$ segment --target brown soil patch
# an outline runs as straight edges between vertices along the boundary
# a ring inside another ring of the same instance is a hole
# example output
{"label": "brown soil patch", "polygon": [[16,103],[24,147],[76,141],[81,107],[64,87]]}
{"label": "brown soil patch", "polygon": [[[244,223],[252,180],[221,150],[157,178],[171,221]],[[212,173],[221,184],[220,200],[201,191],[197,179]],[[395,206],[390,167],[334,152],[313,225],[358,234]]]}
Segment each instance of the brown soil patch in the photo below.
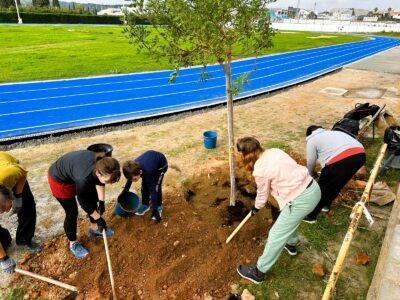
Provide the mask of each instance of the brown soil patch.
{"label": "brown soil patch", "polygon": [[[226,245],[225,240],[234,227],[224,225],[228,216],[227,211],[229,192],[229,176],[228,163],[224,160],[212,160],[194,173],[192,177],[186,181],[180,189],[167,187],[164,194],[165,208],[162,224],[155,224],[147,217],[134,217],[125,219],[112,215],[108,212],[107,219],[110,227],[115,231],[115,235],[109,239],[109,244],[117,290],[120,299],[201,299],[206,291],[215,297],[222,298],[230,293],[230,284],[238,280],[235,269],[238,262],[254,262],[260,252],[255,250],[262,247],[260,240],[265,239],[270,224],[268,220],[271,216],[269,210],[265,210],[246,225],[230,244]],[[45,250],[40,254],[27,260],[24,264],[31,271],[77,286],[87,299],[109,298],[111,293],[103,243],[102,239],[91,239],[85,236],[86,220],[80,224],[82,242],[90,251],[90,255],[82,260],[75,260],[68,250],[66,238],[62,235],[46,243]],[[34,287],[34,292],[40,291],[40,297],[56,299],[68,293],[57,288],[40,283]],[[253,183],[246,178],[246,172],[238,171],[238,187],[246,186]],[[244,203],[244,213],[248,213],[253,201],[248,196],[239,195],[238,200]],[[187,197],[189,189],[191,197]],[[238,220],[243,218],[243,213]]]}
{"label": "brown soil patch", "polygon": [[[230,244],[225,243],[226,238],[237,224],[249,211],[253,203],[256,188],[250,173],[245,170],[239,160],[236,171],[238,190],[236,209],[229,208],[229,165],[225,159],[212,159],[206,163],[178,188],[166,187],[164,194],[165,211],[161,224],[156,224],[147,217],[122,218],[112,215],[110,206],[106,216],[109,226],[115,231],[115,235],[109,239],[109,244],[117,290],[120,299],[202,299],[205,292],[216,298],[223,298],[229,296],[231,285],[239,279],[235,269],[238,263],[254,263],[261,252],[268,230],[272,223],[271,209],[264,209],[245,225]],[[81,240],[90,251],[90,255],[82,260],[76,260],[68,250],[66,238],[62,235],[46,242],[44,251],[36,256],[25,259],[23,264],[28,270],[77,286],[86,299],[110,298],[111,290],[102,238],[95,239],[86,237],[87,220],[82,220],[79,227]],[[33,287],[32,293],[36,296],[54,299],[69,293],[42,283]],[[305,160],[295,153],[290,154],[300,163]]]}

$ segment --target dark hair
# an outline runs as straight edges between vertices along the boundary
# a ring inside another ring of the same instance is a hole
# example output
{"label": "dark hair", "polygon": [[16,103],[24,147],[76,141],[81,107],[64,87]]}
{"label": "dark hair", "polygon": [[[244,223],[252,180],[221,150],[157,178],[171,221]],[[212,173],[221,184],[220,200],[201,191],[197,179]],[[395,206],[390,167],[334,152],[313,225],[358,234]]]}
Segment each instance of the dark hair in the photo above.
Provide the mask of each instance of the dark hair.
{"label": "dark hair", "polygon": [[255,162],[257,161],[259,157],[264,151],[259,141],[256,139],[252,137],[243,137],[245,138],[240,138],[237,142],[236,146],[239,153],[240,152],[243,156],[243,161],[246,167],[249,171],[253,171]]}
{"label": "dark hair", "polygon": [[102,175],[109,175],[111,176],[109,182],[110,183],[114,183],[118,181],[119,181],[121,175],[119,162],[114,158],[110,157],[104,157],[96,161],[95,167],[95,171],[99,172]]}
{"label": "dark hair", "polygon": [[6,187],[5,185],[1,184],[0,185],[0,194],[2,194],[4,198],[4,199],[8,200],[12,200],[13,199],[12,195],[11,190]]}
{"label": "dark hair", "polygon": [[126,161],[123,165],[123,173],[126,178],[126,179],[131,180],[133,176],[137,176],[140,175],[141,169],[142,171],[140,164],[136,162],[132,161]]}
{"label": "dark hair", "polygon": [[310,136],[312,133],[314,131],[323,127],[316,125],[312,125],[308,127],[306,131],[306,137]]}

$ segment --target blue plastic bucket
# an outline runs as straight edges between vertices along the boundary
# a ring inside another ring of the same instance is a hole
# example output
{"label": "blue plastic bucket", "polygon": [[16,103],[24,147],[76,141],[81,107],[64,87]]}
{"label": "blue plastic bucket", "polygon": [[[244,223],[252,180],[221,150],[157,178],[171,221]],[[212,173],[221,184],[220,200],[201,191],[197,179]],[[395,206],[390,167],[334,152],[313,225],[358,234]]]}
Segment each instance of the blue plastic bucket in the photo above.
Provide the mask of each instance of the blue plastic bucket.
{"label": "blue plastic bucket", "polygon": [[119,216],[123,217],[127,217],[134,213],[139,206],[140,200],[138,196],[134,193],[130,192],[127,192],[123,198],[116,202],[114,209],[114,213]]}
{"label": "blue plastic bucket", "polygon": [[212,149],[216,148],[217,140],[217,132],[215,131],[206,131],[203,133],[204,141],[204,147],[207,149]]}

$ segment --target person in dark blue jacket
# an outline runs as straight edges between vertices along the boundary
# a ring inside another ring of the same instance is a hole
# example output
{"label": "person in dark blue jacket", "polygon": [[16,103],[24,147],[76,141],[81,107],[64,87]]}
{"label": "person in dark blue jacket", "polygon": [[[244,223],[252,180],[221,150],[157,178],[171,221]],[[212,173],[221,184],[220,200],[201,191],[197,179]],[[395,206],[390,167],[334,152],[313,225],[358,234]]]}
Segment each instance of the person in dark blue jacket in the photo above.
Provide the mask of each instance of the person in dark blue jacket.
{"label": "person in dark blue jacket", "polygon": [[150,210],[150,199],[152,206],[152,219],[161,222],[161,214],[163,210],[162,201],[162,183],[164,176],[168,169],[168,163],[165,155],[156,151],[150,150],[145,152],[132,161],[126,161],[123,166],[123,175],[127,178],[127,182],[123,191],[120,196],[120,197],[130,189],[132,182],[136,182],[142,177],[142,184],[141,188],[142,198],[142,206],[136,211],[135,215],[143,215]]}

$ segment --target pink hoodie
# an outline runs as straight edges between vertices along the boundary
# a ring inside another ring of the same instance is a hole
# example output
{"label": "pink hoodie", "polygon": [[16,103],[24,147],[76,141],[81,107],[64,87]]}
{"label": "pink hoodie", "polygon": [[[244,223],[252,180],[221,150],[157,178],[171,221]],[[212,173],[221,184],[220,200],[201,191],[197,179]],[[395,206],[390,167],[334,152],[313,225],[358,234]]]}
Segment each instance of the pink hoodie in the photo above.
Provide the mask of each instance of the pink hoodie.
{"label": "pink hoodie", "polygon": [[253,174],[257,185],[257,196],[255,202],[255,207],[259,209],[264,207],[266,205],[270,193],[277,201],[281,210],[304,191],[312,180],[306,167],[300,165],[282,150],[273,148],[265,151],[264,152],[255,163]]}

